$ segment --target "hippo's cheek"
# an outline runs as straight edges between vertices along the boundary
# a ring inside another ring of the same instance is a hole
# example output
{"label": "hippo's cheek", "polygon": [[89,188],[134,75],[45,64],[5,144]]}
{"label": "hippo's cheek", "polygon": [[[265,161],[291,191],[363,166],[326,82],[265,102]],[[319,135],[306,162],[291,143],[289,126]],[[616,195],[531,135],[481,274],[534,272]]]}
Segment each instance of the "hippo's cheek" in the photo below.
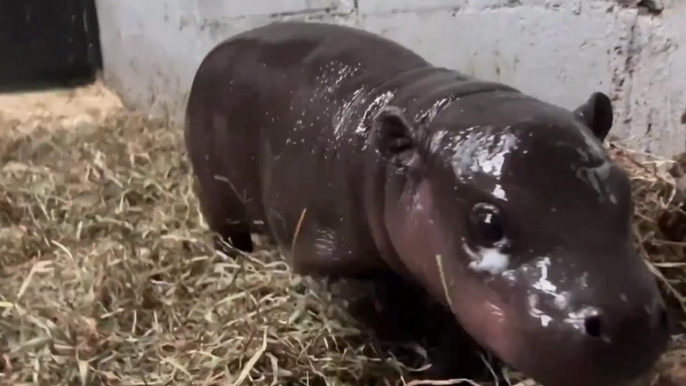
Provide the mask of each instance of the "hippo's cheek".
{"label": "hippo's cheek", "polygon": [[468,301],[460,302],[453,302],[452,311],[462,326],[480,345],[496,354],[499,358],[506,360],[515,356],[521,343],[517,334],[512,333],[517,330],[516,321],[513,317],[511,308],[492,297],[487,293],[488,289],[483,288],[481,294],[470,297]]}
{"label": "hippo's cheek", "polygon": [[462,327],[482,346],[492,351],[501,358],[514,356],[520,344],[518,335],[511,333],[517,330],[517,320],[512,305],[504,301],[502,296],[497,293],[484,282],[482,278],[470,273],[459,267],[456,259],[442,259],[438,257],[438,273],[445,296],[451,310]]}

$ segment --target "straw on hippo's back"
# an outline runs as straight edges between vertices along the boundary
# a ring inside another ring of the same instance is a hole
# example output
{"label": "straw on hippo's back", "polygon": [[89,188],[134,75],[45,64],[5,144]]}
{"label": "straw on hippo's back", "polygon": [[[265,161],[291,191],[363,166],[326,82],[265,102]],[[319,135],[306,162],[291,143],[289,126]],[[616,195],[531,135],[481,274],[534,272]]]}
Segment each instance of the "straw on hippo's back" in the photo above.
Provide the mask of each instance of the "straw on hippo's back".
{"label": "straw on hippo's back", "polygon": [[664,306],[653,277],[632,247],[630,231],[631,199],[628,176],[611,161],[601,143],[612,126],[612,108],[606,95],[596,92],[574,112],[529,97],[508,86],[466,77],[452,70],[434,67],[412,52],[379,36],[347,27],[315,23],[286,22],[270,24],[235,36],[216,47],[203,61],[194,79],[187,110],[186,144],[198,185],[201,208],[211,229],[243,251],[251,251],[250,231],[261,230],[270,235],[299,274],[373,278],[390,272],[419,287],[443,305],[478,343],[495,353],[499,358],[548,386],[579,385],[618,386],[648,370],[664,348],[667,338]]}

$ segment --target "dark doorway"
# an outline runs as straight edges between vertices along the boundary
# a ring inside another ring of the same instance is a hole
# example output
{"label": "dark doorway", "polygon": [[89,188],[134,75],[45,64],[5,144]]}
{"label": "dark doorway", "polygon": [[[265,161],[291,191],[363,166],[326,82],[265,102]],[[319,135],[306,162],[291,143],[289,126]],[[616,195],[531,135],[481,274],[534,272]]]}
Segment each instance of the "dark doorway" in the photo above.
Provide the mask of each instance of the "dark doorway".
{"label": "dark doorway", "polygon": [[102,65],[95,0],[13,0],[0,2],[0,91],[39,89],[58,86],[73,86],[93,82]]}

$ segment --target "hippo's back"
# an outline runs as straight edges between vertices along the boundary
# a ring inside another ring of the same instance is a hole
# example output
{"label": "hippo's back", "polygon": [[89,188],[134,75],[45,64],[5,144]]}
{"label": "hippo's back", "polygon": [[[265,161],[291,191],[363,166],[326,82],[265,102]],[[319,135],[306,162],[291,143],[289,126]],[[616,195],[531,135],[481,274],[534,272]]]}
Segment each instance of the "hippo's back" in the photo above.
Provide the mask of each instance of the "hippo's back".
{"label": "hippo's back", "polygon": [[[431,66],[423,58],[394,42],[366,31],[333,24],[296,22],[277,22],[232,36],[215,47],[203,60],[194,78],[187,107],[187,130],[192,130],[191,149],[197,142],[206,153],[208,147],[200,137],[212,138],[212,143],[221,142],[222,130],[227,129],[234,135],[242,136],[246,145],[253,146],[270,138],[271,145],[279,147],[273,140],[284,142],[293,130],[323,131],[333,130],[332,123],[336,114],[363,88],[367,91],[389,80],[395,75],[420,67]],[[257,127],[264,137],[251,137]],[[305,123],[315,117],[317,122]]]}
{"label": "hippo's back", "polygon": [[[396,75],[415,69],[431,67],[429,63],[411,51],[392,41],[358,29],[324,23],[277,22],[236,35],[219,44],[203,60],[194,79],[187,106],[186,143],[189,156],[202,191],[201,201],[206,202],[210,215],[222,218],[235,215],[237,209],[216,210],[229,200],[226,189],[238,192],[246,206],[251,219],[269,224],[280,241],[287,242],[304,207],[308,208],[311,222],[315,212],[320,226],[351,228],[342,232],[366,233],[359,194],[363,136],[354,133],[355,123],[364,107],[349,108],[355,97],[389,81]],[[350,219],[340,213],[361,218]]]}
{"label": "hippo's back", "polygon": [[277,22],[241,33],[229,38],[217,46],[203,62],[211,62],[216,54],[223,58],[230,50],[241,59],[238,63],[258,65],[264,69],[297,73],[318,74],[320,67],[329,63],[336,62],[358,67],[362,70],[359,75],[371,82],[377,82],[400,72],[428,64],[424,59],[406,48],[390,40],[363,30],[336,24],[300,22]]}

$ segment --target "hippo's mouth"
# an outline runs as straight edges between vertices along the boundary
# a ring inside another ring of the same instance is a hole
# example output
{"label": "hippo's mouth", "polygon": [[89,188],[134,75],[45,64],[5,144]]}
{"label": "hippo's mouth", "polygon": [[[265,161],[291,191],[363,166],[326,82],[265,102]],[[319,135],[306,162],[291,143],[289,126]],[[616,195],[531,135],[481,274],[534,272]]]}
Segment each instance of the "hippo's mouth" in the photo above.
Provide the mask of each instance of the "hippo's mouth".
{"label": "hippo's mouth", "polygon": [[[523,279],[527,269],[507,271],[500,275],[489,276],[489,280],[483,280],[483,275],[468,274],[456,281],[446,273],[455,271],[456,260],[439,258],[437,264],[442,286],[451,310],[464,329],[484,348],[492,353],[505,363],[546,386],[618,386],[627,384],[649,371],[664,349],[668,338],[666,328],[660,324],[659,315],[663,306],[658,291],[645,281],[637,280],[631,295],[624,294],[625,302],[618,295],[613,303],[605,303],[602,298],[591,298],[597,301],[598,307],[574,301],[584,297],[584,292],[565,291],[555,292],[539,284],[547,277],[538,275],[535,281]],[[535,266],[541,261],[531,263]]]}

